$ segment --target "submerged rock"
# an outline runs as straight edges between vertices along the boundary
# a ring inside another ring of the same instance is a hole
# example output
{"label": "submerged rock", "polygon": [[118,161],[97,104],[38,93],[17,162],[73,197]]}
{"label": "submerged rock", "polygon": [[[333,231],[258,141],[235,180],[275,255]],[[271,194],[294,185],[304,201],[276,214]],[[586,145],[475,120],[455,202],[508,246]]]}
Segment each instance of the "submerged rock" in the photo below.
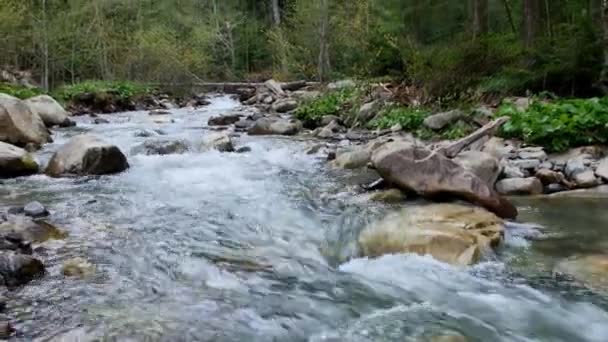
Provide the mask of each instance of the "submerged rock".
{"label": "submerged rock", "polygon": [[400,203],[404,201],[407,197],[401,190],[397,189],[390,189],[386,190],[382,190],[374,192],[370,196],[370,200],[373,201],[387,203]]}
{"label": "submerged rock", "polygon": [[215,116],[210,118],[208,121],[208,125],[211,126],[225,126],[229,125],[234,124],[241,120],[241,116],[237,114],[233,114],[231,115]]}
{"label": "submerged rock", "polygon": [[26,103],[14,97],[4,94],[0,94],[0,141],[21,146],[31,144],[38,146],[51,141],[50,135],[42,120],[38,114],[33,112]]}
{"label": "submerged rock", "polygon": [[25,215],[34,218],[39,218],[44,217],[49,215],[48,211],[41,203],[37,201],[32,201],[34,202],[30,202],[24,206],[23,210]]}
{"label": "submerged rock", "polygon": [[52,177],[59,177],[69,175],[99,175],[119,173],[129,168],[129,165],[125,156],[119,148],[104,141],[92,135],[80,135],[73,138],[66,144],[61,147],[53,156],[46,169],[45,173]]}
{"label": "submerged rock", "polygon": [[507,200],[503,198],[495,191],[494,187],[457,163],[439,153],[433,152],[422,146],[405,141],[388,143],[374,151],[372,157],[372,163],[380,175],[391,184],[407,192],[412,191],[431,199],[446,195],[460,198],[484,207],[502,217],[507,218],[514,218],[518,215],[516,208]]}
{"label": "submerged rock", "polygon": [[35,279],[42,277],[46,271],[41,261],[28,255],[18,254],[8,251],[2,251],[0,254],[0,274],[4,280],[4,284],[9,288],[23,285]]}
{"label": "submerged rock", "polygon": [[555,268],[554,272],[568,275],[590,288],[604,292],[608,292],[608,254],[595,254],[597,255],[576,256],[566,259],[558,263]]}
{"label": "submerged rock", "polygon": [[332,162],[332,166],[343,169],[355,169],[364,167],[371,162],[372,152],[370,148],[366,146],[358,146],[345,150],[338,150],[336,153],[336,158]]}
{"label": "submerged rock", "polygon": [[25,150],[6,143],[0,142],[0,178],[7,178],[23,176],[34,174],[38,172],[39,166],[32,156]]}
{"label": "submerged rock", "polygon": [[25,102],[33,112],[38,114],[47,127],[59,126],[64,127],[74,126],[76,124],[69,119],[69,113],[53,98],[47,95],[39,95],[25,100]]}
{"label": "submerged rock", "polygon": [[87,260],[82,258],[76,257],[78,258],[73,258],[68,260],[63,264],[62,271],[63,275],[67,277],[84,278],[93,275],[95,272],[95,266]]}
{"label": "submerged rock", "polygon": [[455,265],[470,265],[479,261],[482,253],[486,250],[499,245],[503,239],[504,231],[503,221],[495,215],[483,209],[455,204],[432,204],[434,205],[408,207],[381,220],[368,226],[360,235],[359,239],[362,255],[368,257],[378,257],[386,254],[405,253],[413,253],[421,255],[430,255],[438,260]]}
{"label": "submerged rock", "polygon": [[181,141],[159,140],[152,140],[144,142],[144,143],[133,148],[131,151],[132,154],[157,155],[182,154],[187,152],[188,148],[187,144]]}
{"label": "submerged rock", "polygon": [[68,234],[55,226],[45,221],[39,220],[34,221],[32,218],[24,216],[9,216],[8,220],[0,224],[0,235],[9,236],[15,239],[37,243],[44,242],[53,239],[64,239]]}

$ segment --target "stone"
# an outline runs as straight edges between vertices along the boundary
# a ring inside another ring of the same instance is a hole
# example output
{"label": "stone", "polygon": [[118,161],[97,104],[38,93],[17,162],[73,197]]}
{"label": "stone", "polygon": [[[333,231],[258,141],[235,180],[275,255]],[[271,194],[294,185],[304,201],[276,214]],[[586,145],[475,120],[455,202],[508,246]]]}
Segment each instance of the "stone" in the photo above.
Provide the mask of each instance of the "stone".
{"label": "stone", "polygon": [[516,218],[517,210],[510,202],[499,195],[492,186],[454,161],[439,153],[430,151],[425,147],[415,143],[404,141],[386,143],[372,153],[372,163],[378,173],[388,182],[398,188],[407,192],[413,191],[424,197],[433,199],[439,197],[449,196],[466,200],[474,204],[480,205],[504,218]]}
{"label": "stone", "polygon": [[144,129],[145,130],[141,130],[135,133],[134,134],[135,137],[142,137],[146,138],[149,137],[153,137],[161,135],[165,135],[167,134],[160,130],[156,130]]}
{"label": "stone", "polygon": [[242,131],[247,130],[253,126],[254,126],[255,122],[254,120],[244,119],[242,119],[240,120],[234,124],[236,130]]}
{"label": "stone", "polygon": [[245,153],[250,152],[252,151],[251,147],[247,146],[243,146],[239,148],[234,152],[239,153]]}
{"label": "stone", "polygon": [[296,100],[290,99],[282,99],[273,103],[272,107],[272,110],[278,113],[285,113],[290,112],[294,110],[298,107],[298,104]]}
{"label": "stone", "polygon": [[532,99],[525,97],[516,97],[511,101],[515,106],[517,110],[523,112],[527,111],[527,110],[532,102]]}
{"label": "stone", "polygon": [[448,333],[450,334],[446,334],[433,336],[429,339],[429,342],[468,342],[469,340],[464,336],[458,333]]}
{"label": "stone", "polygon": [[440,261],[455,265],[470,265],[479,262],[483,252],[499,245],[503,241],[504,233],[504,222],[494,214],[480,208],[454,204],[431,204],[433,205],[411,206],[389,215],[383,219],[366,227],[361,233],[358,240],[362,256],[367,257],[378,257],[386,254],[407,253],[413,253],[421,255],[429,255]]}
{"label": "stone", "polygon": [[268,79],[264,84],[267,89],[277,96],[282,97],[287,96],[282,88],[282,86],[278,82],[273,79]]}
{"label": "stone", "polygon": [[404,201],[407,197],[401,190],[397,189],[389,189],[385,190],[377,191],[371,194],[369,198],[372,201],[386,203],[390,204],[395,203],[400,203]]}
{"label": "stone", "polygon": [[569,190],[565,185],[557,183],[553,183],[548,185],[544,188],[544,193],[548,194],[552,194],[561,192]]}
{"label": "stone", "polygon": [[515,148],[510,142],[508,142],[501,138],[496,137],[492,137],[486,142],[484,144],[481,150],[492,155],[497,159],[501,159],[505,158],[514,152]]}
{"label": "stone", "polygon": [[320,122],[320,126],[324,127],[335,121],[335,122],[340,123],[340,119],[338,116],[332,115],[324,115],[321,120]]}
{"label": "stone", "polygon": [[149,117],[153,123],[160,124],[168,124],[173,123],[176,121],[168,115],[150,115]]}
{"label": "stone", "polygon": [[313,135],[319,138],[326,139],[332,138],[344,128],[338,124],[337,121],[332,121],[332,122],[325,126],[326,127],[319,128],[313,132]]}
{"label": "stone", "polygon": [[366,146],[358,146],[345,150],[338,150],[336,153],[336,158],[332,161],[332,166],[342,169],[353,169],[362,168],[366,166],[371,160],[372,153],[370,149]]}
{"label": "stone", "polygon": [[597,176],[601,178],[606,181],[608,181],[608,157],[607,157],[600,160],[595,172]]}
{"label": "stone", "polygon": [[329,83],[327,86],[328,89],[333,90],[337,90],[356,87],[356,82],[352,80],[348,79],[344,80]]}
{"label": "stone", "polygon": [[298,133],[302,128],[302,123],[297,120],[290,120],[278,118],[261,118],[255,122],[253,126],[248,129],[248,135],[294,135]]}
{"label": "stone", "polygon": [[8,339],[13,336],[13,335],[16,331],[13,327],[9,321],[0,321],[0,339]]}
{"label": "stone", "polygon": [[99,175],[119,173],[129,168],[126,156],[121,152],[119,148],[104,141],[93,135],[85,134],[76,136],[71,139],[56,152],[51,159],[45,171],[46,174],[52,177],[59,177],[69,175]]}
{"label": "stone", "polygon": [[62,272],[65,277],[81,278],[85,278],[90,276],[94,274],[96,269],[94,265],[87,260],[79,257],[78,257],[67,260],[63,263]]}
{"label": "stone", "polygon": [[31,175],[37,173],[39,169],[38,163],[35,160],[32,155],[25,150],[7,143],[0,142],[0,178],[8,178]]}
{"label": "stone", "polygon": [[482,180],[491,185],[495,184],[502,171],[502,167],[499,161],[494,157],[488,153],[477,151],[465,151],[458,154],[453,160],[477,176]]}
{"label": "stone", "polygon": [[298,90],[291,93],[291,97],[302,101],[308,101],[313,100],[321,96],[321,92],[316,90]]}
{"label": "stone", "polygon": [[551,169],[540,169],[536,172],[535,177],[539,179],[543,185],[548,185],[554,183],[562,184],[564,185],[571,186],[566,178],[563,173],[550,170]]}
{"label": "stone", "polygon": [[232,114],[230,115],[217,116],[211,117],[208,121],[208,125],[211,126],[225,126],[237,123],[241,120],[241,116],[237,114]]}
{"label": "stone", "polygon": [[370,102],[366,103],[361,106],[357,114],[356,120],[360,123],[366,123],[373,119],[381,110],[383,106],[383,102],[377,100]]}
{"label": "stone", "polygon": [[579,173],[586,172],[587,168],[585,164],[585,160],[588,158],[584,156],[579,156],[579,157],[568,160],[566,164],[564,172],[567,177],[571,179],[572,179]]}
{"label": "stone", "polygon": [[505,164],[504,162],[502,174],[503,178],[522,178],[526,177],[525,173],[518,167],[506,162]]}
{"label": "stone", "polygon": [[505,179],[501,180],[496,183],[496,189],[500,194],[505,195],[538,195],[543,193],[543,187],[541,182],[538,178],[532,177],[526,178],[513,178]]}
{"label": "stone", "polygon": [[606,293],[608,292],[608,254],[592,254],[590,255],[584,255],[574,256],[561,261],[555,266],[554,273],[565,274],[575,279],[575,280],[592,289]]}
{"label": "stone", "polygon": [[216,150],[220,152],[234,152],[235,150],[232,140],[228,134],[222,133],[214,133],[205,137],[203,144],[201,146],[201,150],[205,151],[208,150]]}
{"label": "stone", "polygon": [[76,124],[69,119],[70,114],[53,98],[47,95],[39,95],[23,101],[29,106],[30,110],[38,115],[47,127],[59,126],[64,127],[68,127]]}
{"label": "stone", "polygon": [[403,128],[401,124],[398,123],[390,127],[390,131],[394,133],[395,133],[399,132],[403,130]]}
{"label": "stone", "polygon": [[22,146],[30,143],[36,146],[40,146],[51,141],[50,135],[43,121],[37,113],[34,113],[26,103],[14,97],[4,94],[0,94],[0,141],[15,145]]}
{"label": "stone", "polygon": [[451,111],[434,114],[429,116],[424,119],[423,124],[424,126],[433,130],[440,130],[462,119],[466,114],[462,111],[457,109]]}
{"label": "stone", "polygon": [[109,120],[101,118],[95,118],[93,121],[94,124],[109,124],[110,122]]}
{"label": "stone", "polygon": [[590,169],[575,174],[572,180],[578,188],[589,188],[597,186],[601,184],[601,181],[596,177],[594,172]]}
{"label": "stone", "polygon": [[514,160],[510,160],[509,162],[514,166],[518,168],[528,170],[532,170],[536,169],[541,165],[541,161],[537,159],[516,159]]}
{"label": "stone", "polygon": [[188,146],[185,142],[177,140],[176,141],[168,140],[149,140],[137,146],[136,146],[131,150],[131,154],[136,155],[140,154],[143,155],[159,155],[182,154],[188,152]]}
{"label": "stone", "polygon": [[27,255],[19,254],[9,251],[2,251],[0,254],[0,274],[2,277],[6,286],[12,288],[26,284],[35,279],[42,277],[45,272],[44,266],[40,260]]}
{"label": "stone", "polygon": [[26,204],[23,209],[25,215],[34,218],[38,218],[45,217],[50,215],[49,211],[39,202],[38,201],[34,201]]}
{"label": "stone", "polygon": [[521,148],[521,149],[517,151],[517,154],[520,159],[536,159],[542,161],[540,162],[547,160],[548,157],[546,153],[542,147],[527,147],[525,148]]}
{"label": "stone", "polygon": [[67,233],[61,230],[55,226],[43,220],[34,220],[30,217],[24,216],[10,216],[6,222],[0,223],[0,235],[5,236],[10,236],[21,241],[40,243],[50,240],[61,240],[67,237]]}

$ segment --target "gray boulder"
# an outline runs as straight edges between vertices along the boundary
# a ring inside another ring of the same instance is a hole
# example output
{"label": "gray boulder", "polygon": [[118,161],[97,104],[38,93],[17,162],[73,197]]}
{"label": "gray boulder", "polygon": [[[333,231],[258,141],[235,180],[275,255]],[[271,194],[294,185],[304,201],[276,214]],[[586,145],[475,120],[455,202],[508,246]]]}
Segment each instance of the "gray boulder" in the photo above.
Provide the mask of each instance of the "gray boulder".
{"label": "gray boulder", "polygon": [[248,130],[248,135],[295,135],[302,129],[302,125],[300,121],[296,120],[290,120],[278,118],[261,118],[256,121]]}
{"label": "gray boulder", "polygon": [[278,113],[286,113],[296,109],[298,105],[297,101],[292,99],[282,99],[277,101],[272,104],[272,110]]}
{"label": "gray boulder", "polygon": [[6,178],[24,176],[34,174],[38,172],[39,166],[32,156],[25,150],[6,143],[0,142],[0,178]]}
{"label": "gray boulder", "polygon": [[45,171],[45,173],[52,177],[59,177],[69,175],[98,175],[118,173],[128,169],[129,165],[125,156],[118,147],[105,142],[93,135],[79,135],[71,139],[68,143],[64,145],[53,155]]}
{"label": "gray boulder", "polygon": [[501,180],[496,183],[496,189],[500,194],[507,195],[537,195],[543,193],[543,186],[541,182],[538,178],[532,177],[526,178],[513,178],[505,179]]}
{"label": "gray boulder", "polygon": [[30,256],[19,254],[12,252],[4,251],[0,253],[0,274],[2,277],[6,286],[11,288],[23,285],[35,279],[42,277],[46,271],[41,261]]}
{"label": "gray boulder", "polygon": [[596,170],[596,175],[606,181],[608,181],[608,157],[606,157],[599,161],[599,163]]}
{"label": "gray boulder", "polygon": [[23,209],[25,215],[34,218],[39,218],[44,217],[49,215],[48,211],[41,203],[37,201],[33,201],[26,204]]}
{"label": "gray boulder", "polygon": [[214,133],[206,136],[203,143],[200,148],[204,151],[213,149],[222,152],[234,152],[235,150],[233,143],[229,135],[225,133]]}
{"label": "gray boulder", "polygon": [[423,122],[424,126],[434,130],[440,130],[451,124],[452,124],[462,119],[466,114],[462,111],[457,109],[451,111],[434,114],[427,117]]}
{"label": "gray boulder", "polygon": [[572,177],[572,181],[575,183],[578,188],[589,188],[597,186],[601,184],[601,181],[596,177],[594,172],[590,169],[585,170],[585,171],[577,173]]}
{"label": "gray boulder", "polygon": [[494,157],[488,153],[476,151],[464,151],[457,155],[454,160],[466,169],[476,175],[488,184],[492,185],[495,184],[502,171],[502,167],[499,161]]}
{"label": "gray boulder", "polygon": [[211,126],[225,126],[229,125],[234,124],[240,120],[241,120],[241,116],[237,114],[232,114],[230,115],[217,116],[211,117],[208,121],[208,125]]}
{"label": "gray boulder", "polygon": [[73,126],[74,122],[69,119],[69,114],[58,102],[48,95],[38,95],[40,96],[33,97],[24,101],[29,107],[31,111],[38,114],[46,126],[49,127],[57,126],[66,127]]}
{"label": "gray boulder", "polygon": [[31,144],[38,146],[51,141],[49,133],[42,120],[38,114],[33,112],[26,103],[14,97],[4,94],[0,94],[0,141],[7,142],[12,144],[21,146]]}

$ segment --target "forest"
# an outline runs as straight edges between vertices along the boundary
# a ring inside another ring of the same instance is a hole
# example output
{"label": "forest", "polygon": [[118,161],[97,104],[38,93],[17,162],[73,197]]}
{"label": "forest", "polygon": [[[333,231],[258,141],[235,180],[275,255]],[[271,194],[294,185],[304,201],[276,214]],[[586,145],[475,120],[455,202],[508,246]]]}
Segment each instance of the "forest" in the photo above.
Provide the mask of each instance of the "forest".
{"label": "forest", "polygon": [[474,94],[483,96],[548,92],[562,96],[588,96],[602,94],[605,89],[603,70],[605,64],[606,1],[596,0],[297,0],[0,0],[0,66],[31,71],[43,89],[47,90],[88,80],[125,80],[149,83],[182,83],[218,80],[262,80],[272,77],[279,80],[305,79],[322,81],[345,78],[395,80],[417,87],[434,98],[458,97]]}

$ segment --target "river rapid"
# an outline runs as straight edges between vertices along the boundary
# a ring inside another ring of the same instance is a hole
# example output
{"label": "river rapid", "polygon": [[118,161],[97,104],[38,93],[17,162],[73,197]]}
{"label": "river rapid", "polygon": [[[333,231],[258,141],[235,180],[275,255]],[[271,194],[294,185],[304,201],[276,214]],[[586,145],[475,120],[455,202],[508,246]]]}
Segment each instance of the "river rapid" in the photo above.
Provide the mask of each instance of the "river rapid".
{"label": "river rapid", "polygon": [[[208,117],[241,110],[237,101],[218,95],[207,108],[172,110],[173,123],[155,124],[146,111],[102,116],[111,123],[95,125],[89,117],[75,118],[79,126],[55,131],[53,142],[37,155],[44,165],[56,149],[74,135],[89,131],[118,146],[126,153],[132,168],[123,174],[99,177],[52,179],[42,175],[5,181],[0,186],[0,209],[38,199],[52,211],[51,221],[70,233],[66,239],[46,242],[35,251],[48,268],[46,276],[10,293],[7,313],[19,333],[14,340],[33,341],[441,341],[441,335],[463,336],[469,341],[608,341],[608,294],[594,291],[552,272],[555,263],[573,253],[608,250],[608,200],[596,199],[584,201],[518,199],[522,220],[534,224],[510,228],[504,247],[478,265],[466,268],[453,267],[418,255],[391,255],[372,260],[347,258],[354,253],[357,234],[364,226],[396,207],[371,203],[357,193],[360,174],[329,169],[321,157],[304,153],[315,142],[290,138],[241,136],[235,139],[238,146],[249,146],[253,151],[239,154],[213,151],[161,156],[130,155],[131,148],[150,138],[137,137],[138,131],[161,129],[167,134],[163,139],[186,140],[195,148],[210,131],[205,128]],[[63,277],[62,263],[73,257],[84,257],[96,266],[95,274],[85,279]]]}

